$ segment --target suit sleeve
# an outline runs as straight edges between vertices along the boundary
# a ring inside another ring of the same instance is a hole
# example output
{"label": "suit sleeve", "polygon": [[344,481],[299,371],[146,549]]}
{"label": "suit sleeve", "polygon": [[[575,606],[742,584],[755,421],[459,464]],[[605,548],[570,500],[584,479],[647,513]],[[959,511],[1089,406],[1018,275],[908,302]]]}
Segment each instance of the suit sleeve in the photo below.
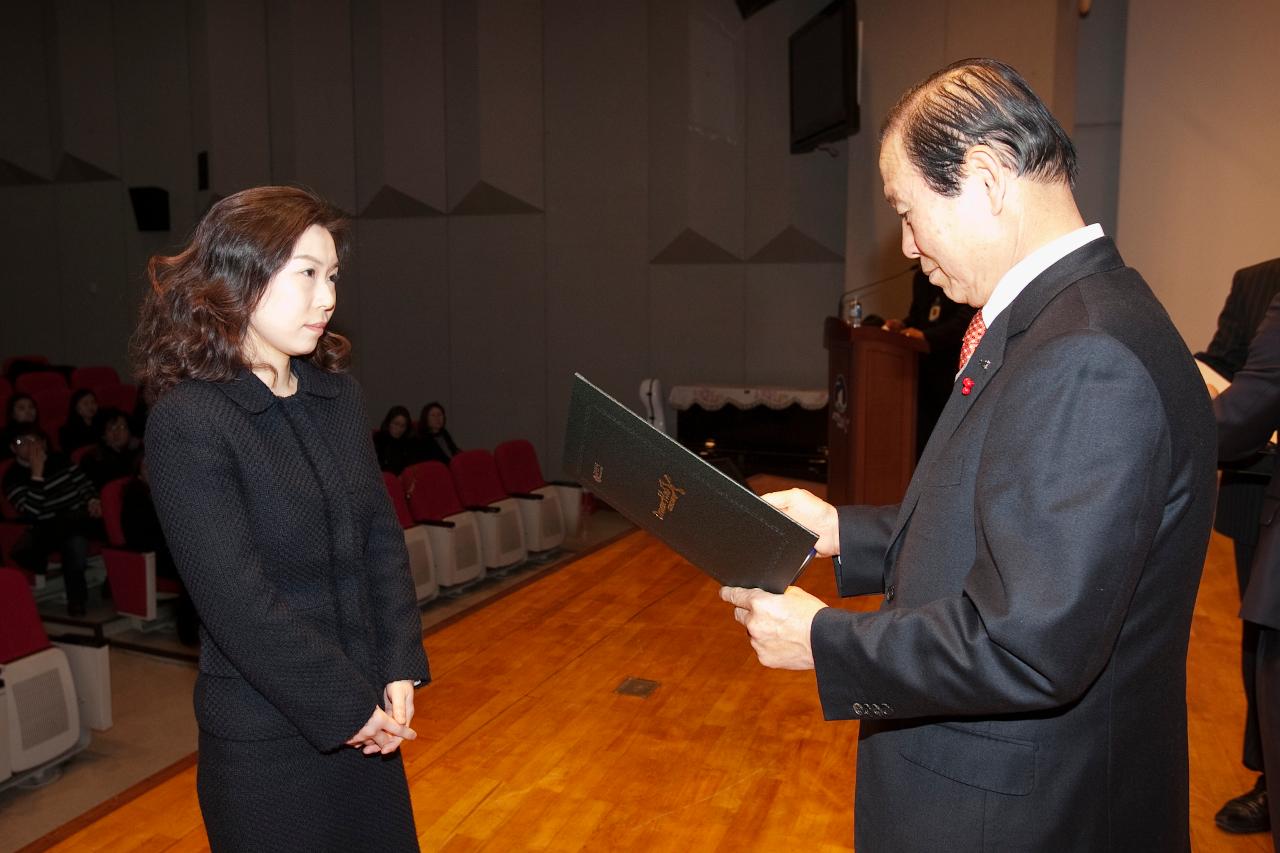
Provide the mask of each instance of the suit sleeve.
{"label": "suit sleeve", "polygon": [[1213,405],[1218,425],[1219,457],[1224,460],[1237,459],[1249,455],[1264,446],[1280,421],[1280,295],[1272,300],[1249,348],[1246,363],[1235,375],[1232,385],[1215,399]]}
{"label": "suit sleeve", "polygon": [[868,506],[846,506],[838,509],[841,554],[833,560],[838,590],[842,597],[880,593],[884,588],[884,560],[898,511],[898,505],[880,507]]}
{"label": "suit sleeve", "polygon": [[1092,332],[1061,337],[1033,354],[1003,390],[1001,407],[987,434],[976,474],[974,518],[979,546],[960,593],[916,607],[893,607],[873,613],[855,613],[829,608],[816,614],[811,633],[820,696],[827,718],[850,718],[853,702],[887,702],[895,717],[1013,713],[1058,707],[1079,698],[1104,667],[1124,619],[1167,497],[1170,457],[1168,428],[1155,384],[1133,354],[1111,338]]}
{"label": "suit sleeve", "polygon": [[368,682],[332,636],[320,632],[289,606],[271,581],[253,537],[248,513],[239,484],[240,477],[253,475],[238,469],[226,437],[208,425],[217,421],[207,408],[188,398],[162,401],[150,415],[147,437],[150,476],[158,516],[183,581],[200,616],[206,632],[243,678],[300,731],[313,746],[322,751],[338,749],[369,720],[382,690]]}
{"label": "suit sleeve", "polygon": [[[397,519],[382,479],[371,439],[365,430],[358,446],[363,458],[360,467],[362,474],[359,489],[370,523],[364,551],[364,565],[369,577],[369,595],[377,630],[383,682],[410,680],[426,684],[431,678],[422,640],[422,625],[402,529]],[[367,413],[358,386],[352,383],[360,424],[368,423]]]}
{"label": "suit sleeve", "polygon": [[1244,270],[1239,270],[1234,274],[1230,291],[1219,316],[1215,334],[1206,350],[1196,354],[1196,358],[1212,368],[1226,379],[1234,381],[1234,375],[1245,364],[1250,343],[1257,329],[1249,326],[1249,317],[1256,317],[1257,306],[1251,311],[1248,303],[1249,293]]}

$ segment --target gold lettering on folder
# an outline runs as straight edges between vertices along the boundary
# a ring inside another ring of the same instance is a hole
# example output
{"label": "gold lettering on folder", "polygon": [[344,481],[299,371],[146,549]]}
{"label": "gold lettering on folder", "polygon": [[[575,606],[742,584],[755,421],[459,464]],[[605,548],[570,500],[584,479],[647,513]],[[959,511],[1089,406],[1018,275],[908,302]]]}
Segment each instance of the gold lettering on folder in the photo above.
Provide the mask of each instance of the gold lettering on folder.
{"label": "gold lettering on folder", "polygon": [[658,492],[659,504],[653,514],[661,520],[665,520],[665,515],[673,509],[679,496],[686,493],[686,489],[675,486],[669,474],[665,474],[658,480]]}

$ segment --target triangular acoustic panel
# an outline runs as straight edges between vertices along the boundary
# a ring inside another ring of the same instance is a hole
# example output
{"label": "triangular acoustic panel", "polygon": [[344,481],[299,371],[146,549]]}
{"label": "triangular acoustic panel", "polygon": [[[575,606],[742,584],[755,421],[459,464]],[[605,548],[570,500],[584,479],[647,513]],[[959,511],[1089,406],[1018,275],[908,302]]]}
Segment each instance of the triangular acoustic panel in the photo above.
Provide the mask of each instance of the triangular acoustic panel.
{"label": "triangular acoustic panel", "polygon": [[839,263],[843,261],[843,257],[792,226],[788,226],[750,258],[750,263],[771,264],[800,263]]}
{"label": "triangular acoustic panel", "polygon": [[679,234],[663,249],[652,258],[650,262],[656,264],[687,264],[732,263],[740,262],[740,258],[692,229],[687,228]]}
{"label": "triangular acoustic panel", "polygon": [[359,215],[363,219],[392,219],[443,216],[442,212],[428,204],[385,184],[374,196]]}
{"label": "triangular acoustic panel", "polygon": [[516,215],[542,213],[541,209],[485,182],[481,181],[476,184],[450,212],[454,215]]}
{"label": "triangular acoustic panel", "polygon": [[0,159],[0,186],[16,186],[46,184],[51,181],[27,170],[7,160]]}
{"label": "triangular acoustic panel", "polygon": [[117,176],[71,154],[64,152],[58,167],[55,179],[58,183],[81,183],[113,180],[117,180]]}

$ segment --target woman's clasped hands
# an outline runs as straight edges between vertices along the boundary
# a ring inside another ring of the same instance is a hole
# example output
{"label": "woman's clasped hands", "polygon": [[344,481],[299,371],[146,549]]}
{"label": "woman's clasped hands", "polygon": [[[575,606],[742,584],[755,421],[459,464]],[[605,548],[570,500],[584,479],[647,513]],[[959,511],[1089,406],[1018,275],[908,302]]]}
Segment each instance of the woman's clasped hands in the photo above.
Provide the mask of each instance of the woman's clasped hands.
{"label": "woman's clasped hands", "polygon": [[403,741],[416,739],[417,733],[408,726],[414,714],[413,682],[408,680],[389,682],[384,689],[384,708],[377,707],[365,725],[346,742],[350,746],[362,750],[366,756],[376,753],[387,755],[397,750]]}

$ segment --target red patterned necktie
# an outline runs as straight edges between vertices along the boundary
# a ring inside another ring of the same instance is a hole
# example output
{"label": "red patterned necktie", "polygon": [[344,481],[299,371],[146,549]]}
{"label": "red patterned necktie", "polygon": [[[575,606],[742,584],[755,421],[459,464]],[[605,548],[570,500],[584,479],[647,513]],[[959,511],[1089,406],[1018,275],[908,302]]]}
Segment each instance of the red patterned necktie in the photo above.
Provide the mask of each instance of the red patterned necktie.
{"label": "red patterned necktie", "polygon": [[973,316],[964,335],[960,355],[958,372],[963,372],[971,356],[978,346],[986,330],[986,326],[983,317],[983,312],[979,309]]}

